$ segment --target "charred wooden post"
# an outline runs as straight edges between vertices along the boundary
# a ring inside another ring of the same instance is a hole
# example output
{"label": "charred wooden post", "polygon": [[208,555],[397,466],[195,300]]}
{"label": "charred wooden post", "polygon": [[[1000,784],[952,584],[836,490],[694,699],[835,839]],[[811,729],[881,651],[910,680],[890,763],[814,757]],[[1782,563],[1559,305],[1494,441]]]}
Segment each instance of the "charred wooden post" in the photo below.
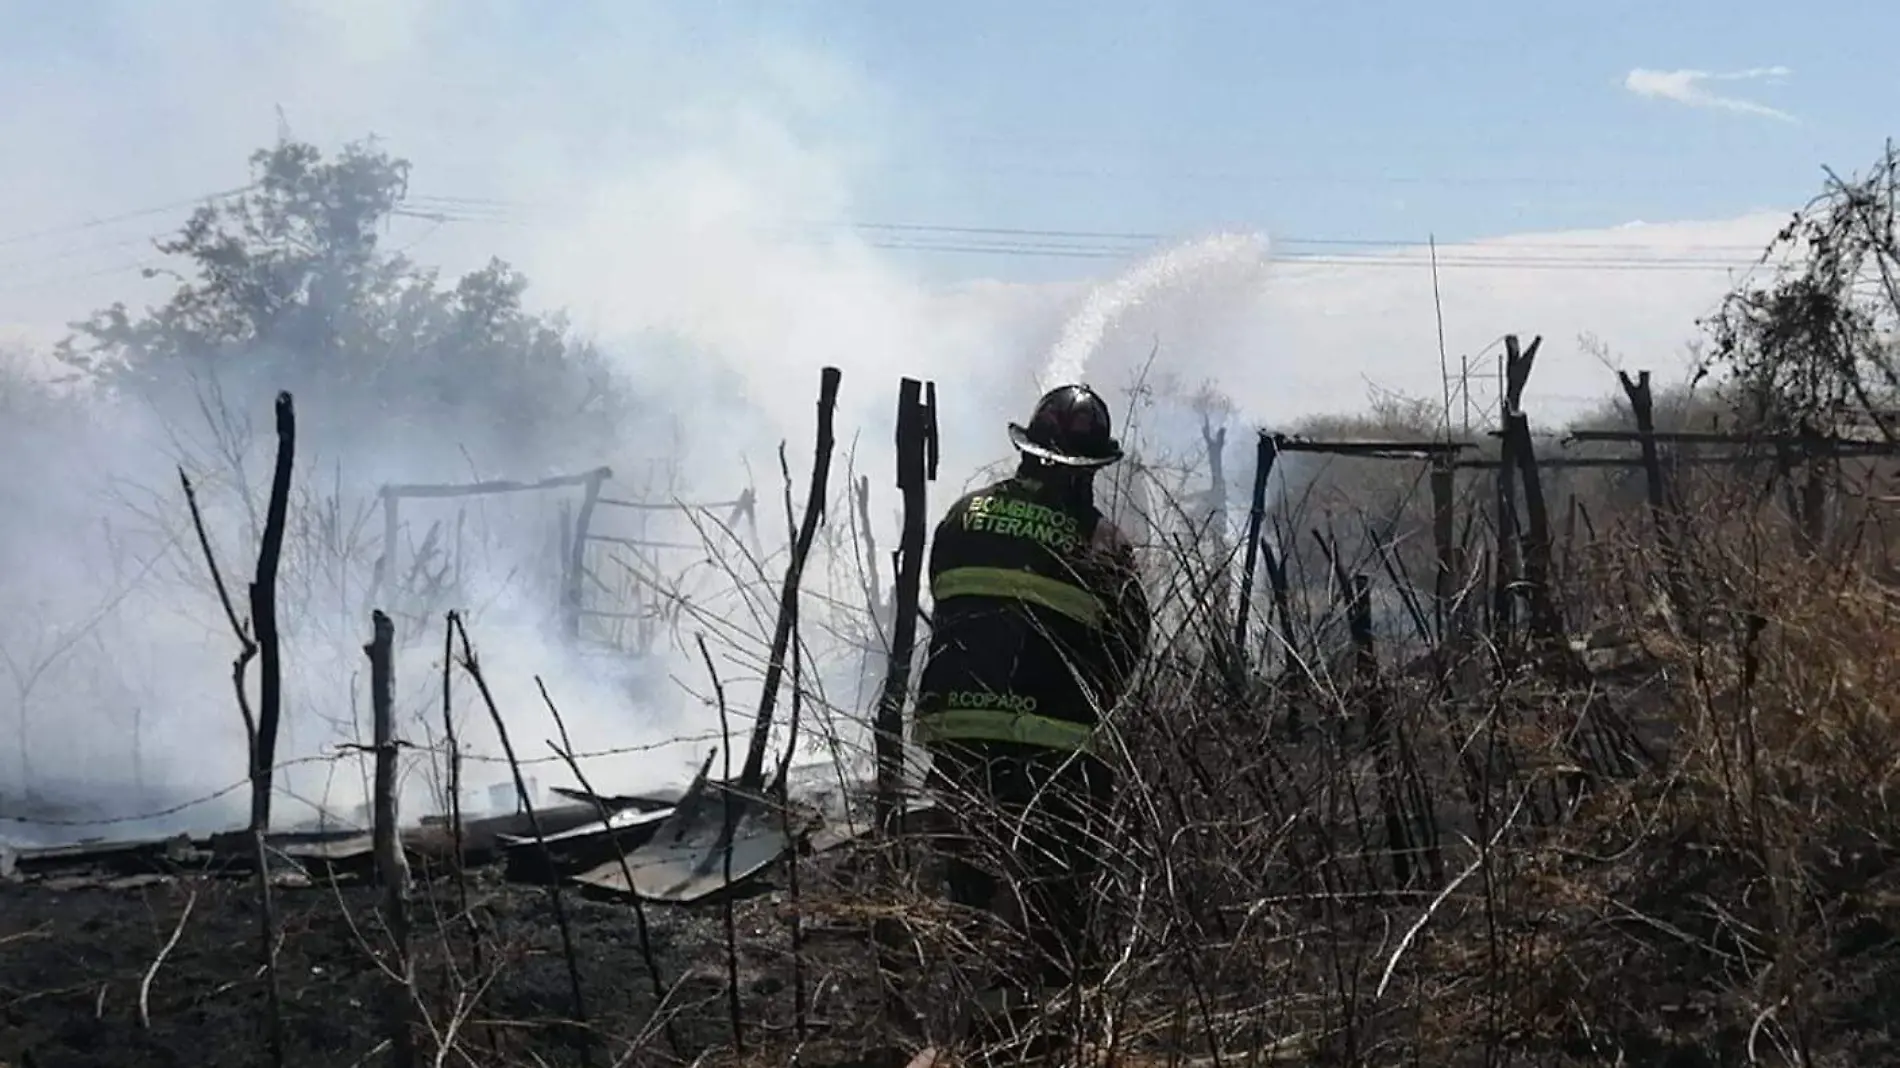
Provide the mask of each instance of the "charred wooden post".
{"label": "charred wooden post", "polygon": [[250,778],[252,788],[250,830],[258,873],[260,900],[260,933],[267,976],[270,1054],[274,1064],[282,1065],[285,1054],[285,1039],[276,967],[275,915],[265,838],[270,823],[275,747],[282,715],[282,680],[281,647],[276,600],[278,572],[287,523],[288,500],[294,468],[296,434],[294,403],[290,392],[278,392],[274,406],[277,451],[255,576],[249,590],[249,601],[258,652],[260,679],[256,732],[252,740]]}
{"label": "charred wooden post", "polygon": [[1501,386],[1499,419],[1500,455],[1496,495],[1496,546],[1493,601],[1493,624],[1501,639],[1507,637],[1513,626],[1515,614],[1515,592],[1522,575],[1522,563],[1518,556],[1519,527],[1514,475],[1515,465],[1508,437],[1508,418],[1521,408],[1522,395],[1542,339],[1536,336],[1528,347],[1521,348],[1518,336],[1512,333],[1504,338],[1505,354]]}
{"label": "charred wooden post", "polygon": [[[901,825],[904,766],[904,710],[910,687],[912,659],[916,640],[927,527],[927,483],[936,479],[939,455],[935,384],[906,378],[900,379],[895,434],[897,468],[895,481],[902,497],[902,524],[898,548],[893,553],[892,624],[886,669],[875,720],[876,776],[874,820],[878,834],[892,843]],[[885,917],[873,923],[879,973],[884,985],[884,1011],[901,1029],[914,1030],[919,1017],[892,978],[902,972],[902,926]],[[905,863],[900,846],[889,855],[899,868]]]}
{"label": "charred wooden post", "polygon": [[1663,561],[1665,585],[1677,619],[1684,628],[1694,628],[1700,614],[1685,574],[1675,513],[1662,467],[1655,424],[1650,371],[1642,370],[1634,380],[1626,373],[1618,371],[1619,382],[1630,404],[1636,427],[1642,466],[1644,470],[1647,500]]}
{"label": "charred wooden post", "polygon": [[1492,558],[1492,602],[1489,626],[1497,643],[1507,642],[1514,625],[1515,590],[1519,572],[1517,565],[1516,540],[1518,523],[1511,438],[1505,432],[1506,422],[1501,420],[1499,435],[1500,460],[1495,479],[1494,524],[1495,543]]}
{"label": "charred wooden post", "polygon": [[784,577],[775,629],[762,687],[759,712],[755,721],[746,758],[737,785],[741,791],[756,794],[762,785],[765,750],[769,740],[777,693],[785,671],[785,659],[795,618],[804,567],[824,513],[831,460],[835,445],[834,418],[842,371],[832,366],[821,370],[820,393],[817,404],[817,426],[814,458],[807,501]]}
{"label": "charred wooden post", "polygon": [[1530,611],[1530,631],[1533,641],[1548,652],[1565,650],[1563,626],[1552,588],[1552,533],[1538,465],[1526,415],[1518,410],[1507,419],[1508,450],[1514,459],[1524,494],[1525,524],[1519,542],[1519,555],[1523,570],[1524,586]]}
{"label": "charred wooden post", "polygon": [[[1256,450],[1256,467],[1253,481],[1241,589],[1234,634],[1234,647],[1244,656],[1258,560],[1264,544],[1263,531],[1266,512],[1266,495],[1271,473],[1278,455],[1277,438],[1263,430],[1258,436]],[[1274,588],[1277,597],[1281,593],[1277,584]]]}
{"label": "charred wooden post", "polygon": [[927,525],[927,483],[936,478],[938,455],[934,385],[905,377],[900,383],[896,424],[897,482],[903,501],[902,531],[895,557],[894,611],[887,670],[876,717],[876,751],[877,773],[875,811],[878,830],[887,836],[896,829],[903,773],[903,710],[909,690],[912,656],[916,638]]}
{"label": "charred wooden post", "polygon": [[374,750],[373,845],[376,872],[384,887],[383,917],[395,954],[385,990],[384,1015],[390,1049],[389,1063],[396,1068],[408,1068],[416,1063],[416,1046],[412,1020],[413,973],[409,917],[410,871],[399,837],[398,774],[399,749],[394,732],[394,628],[390,617],[379,609],[372,613],[372,640],[364,648],[370,663]]}
{"label": "charred wooden post", "polygon": [[287,523],[288,500],[294,468],[295,446],[295,414],[291,394],[280,391],[275,402],[277,453],[255,578],[248,594],[258,644],[260,673],[258,730],[252,768],[253,785],[252,820],[255,832],[268,830],[276,738],[281,724],[282,690],[281,646],[276,608],[277,578]]}
{"label": "charred wooden post", "polygon": [[565,569],[564,614],[568,639],[573,640],[579,637],[586,559],[586,545],[593,517],[601,495],[602,484],[611,473],[609,468],[602,467],[588,473],[581,503],[575,515],[572,534],[567,543],[567,565]]}

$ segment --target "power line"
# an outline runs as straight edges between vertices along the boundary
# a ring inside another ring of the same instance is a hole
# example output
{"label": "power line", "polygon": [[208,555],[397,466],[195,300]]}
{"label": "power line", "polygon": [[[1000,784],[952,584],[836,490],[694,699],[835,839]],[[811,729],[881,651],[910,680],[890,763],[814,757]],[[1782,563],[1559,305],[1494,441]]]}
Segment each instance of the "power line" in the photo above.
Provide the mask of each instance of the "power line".
{"label": "power line", "polygon": [[[805,221],[789,225],[813,229],[850,229],[901,234],[941,234],[985,237],[1042,238],[1069,241],[1106,241],[1136,244],[1156,244],[1178,239],[1183,235],[1149,231],[1090,230],[863,221]],[[538,205],[487,198],[472,198],[425,194],[411,196],[405,203],[442,205],[440,210],[414,212],[421,217],[437,219],[447,216],[452,221],[523,221],[494,213],[518,207],[534,208]],[[1343,238],[1268,235],[1273,246],[1294,246],[1423,249],[1428,242],[1417,238]],[[1631,251],[1650,247],[1626,242],[1525,241],[1509,238],[1467,241],[1464,246],[1481,246],[1492,249]],[[1757,254],[1763,246],[1748,244],[1699,244],[1670,247],[1674,252],[1729,252]],[[471,214],[467,208],[480,204],[483,214]]]}
{"label": "power line", "polygon": [[113,215],[65,225],[0,237],[0,246],[19,244],[51,237],[63,236],[186,208],[193,208],[240,195],[256,187],[256,182],[247,185],[186,200],[128,211]]}
{"label": "power line", "polygon": [[[1739,270],[1754,266],[1753,261],[1739,260],[1519,257],[1440,256],[1437,266],[1448,269],[1541,270],[1567,270],[1613,272],[1702,272]],[[1086,259],[1126,259],[1135,250],[1057,246],[998,244],[867,241],[867,247],[900,251]],[[1284,253],[1271,257],[1275,263],[1352,268],[1431,270],[1431,261],[1404,257],[1310,253]]]}
{"label": "power line", "polygon": [[[906,233],[929,233],[1111,240],[1156,243],[1175,239],[1179,236],[1152,232],[1089,231],[868,222],[817,224]],[[1269,235],[1270,243],[1276,245],[1383,248],[1424,247],[1430,242],[1410,239],[1331,238]],[[1522,247],[1532,249],[1621,250],[1641,249],[1645,246],[1608,242],[1525,242],[1520,245],[1507,245],[1498,240],[1488,241],[1481,240],[1465,243],[1495,248]],[[1706,251],[1759,252],[1761,246],[1737,244],[1674,246],[1674,251]]]}
{"label": "power line", "polygon": [[[1703,273],[1745,270],[1756,266],[1753,260],[1724,260],[1683,257],[1634,258],[1624,257],[1568,257],[1441,255],[1436,267],[1445,270],[1565,271],[1607,273]],[[1050,259],[1123,261],[1144,250],[1138,249],[1026,243],[874,240],[863,242],[867,248],[898,252]],[[1431,260],[1392,255],[1282,252],[1272,258],[1278,264],[1353,270],[1432,270]],[[159,266],[163,260],[146,259],[88,271],[10,282],[0,285],[0,292],[16,291]],[[439,225],[463,220],[434,216],[414,216]],[[398,251],[406,251],[420,241],[420,237]]]}
{"label": "power line", "polygon": [[[904,253],[1085,260],[1122,260],[1148,252],[1182,236],[1157,232],[868,221],[809,221],[766,228],[764,232],[806,243],[825,244],[825,232],[863,234],[866,247]],[[1603,272],[1707,272],[1744,270],[1760,265],[1759,245],[1699,244],[1665,247],[1609,242],[1519,241],[1508,240],[1470,242],[1438,255],[1439,268]],[[1269,239],[1275,263],[1344,269],[1429,270],[1432,265],[1426,245],[1409,239],[1341,238],[1291,235]],[[495,198],[423,193],[407,198],[391,214],[430,223],[432,230],[448,223],[538,226],[547,224],[517,210],[535,205]],[[200,197],[0,239],[0,245],[18,244],[87,230],[234,197],[254,188],[256,183]],[[161,261],[142,260],[94,270],[0,285],[1,293],[152,267]],[[158,240],[162,234],[60,251],[0,266],[2,271]],[[1602,255],[1566,256],[1555,252],[1594,252]],[[1748,253],[1747,257],[1712,254]]]}
{"label": "power line", "polygon": [[139,246],[148,246],[159,237],[155,235],[131,238],[89,245],[84,245],[55,252],[50,252],[34,256],[30,259],[23,259],[0,263],[0,273],[36,267],[46,263],[72,259],[89,255],[93,253]]}
{"label": "power line", "polygon": [[[865,242],[868,247],[895,251],[1079,259],[1120,259],[1150,250],[1172,239],[1160,233],[965,226],[872,222],[837,222],[796,224],[791,230],[854,230],[888,234]],[[1439,257],[1440,266],[1575,270],[1623,270],[1712,271],[1750,268],[1757,263],[1761,246],[1704,244],[1670,247],[1661,255],[1643,256],[1646,246],[1605,242],[1538,242],[1513,243],[1467,243],[1464,251]],[[1430,268],[1429,257],[1413,259],[1402,254],[1416,243],[1403,240],[1331,238],[1289,236],[1269,239],[1271,248],[1293,247],[1274,256],[1277,261],[1348,267],[1389,268]],[[534,225],[531,219],[443,210],[399,210],[398,214],[439,223],[450,222]],[[1299,252],[1302,247],[1384,249],[1384,255]],[[1621,256],[1573,257],[1538,255],[1553,250],[1615,252]],[[1717,258],[1699,254],[1721,252],[1754,253],[1746,258]],[[448,198],[417,197],[425,203]]]}
{"label": "power line", "polygon": [[[1154,171],[1113,167],[999,163],[969,156],[958,160],[958,167],[967,174],[1016,176],[1084,181],[1133,182],[1154,185],[1185,183],[1261,186],[1356,186],[1474,188],[1534,187],[1541,189],[1635,189],[1652,188],[1728,190],[1734,187],[1733,180],[1666,177],[1580,177],[1565,175],[1504,174],[1400,174],[1387,171],[1372,173],[1364,171],[1288,173],[1222,168]],[[899,161],[889,168],[900,173],[925,171],[927,166]]]}
{"label": "power line", "polygon": [[152,269],[162,266],[163,260],[145,260],[120,264],[89,271],[0,284],[0,293],[18,292],[93,278]]}
{"label": "power line", "polygon": [[[794,225],[830,229],[847,229],[898,234],[927,234],[1158,244],[1181,236],[1154,232],[931,224],[873,221],[812,221]],[[549,206],[501,198],[443,194],[416,194],[407,198],[396,214],[439,222],[518,222],[509,216],[519,209]],[[256,189],[256,182],[201,196],[38,230],[0,236],[0,247],[54,238],[228,199]],[[1291,236],[1273,237],[1274,246],[1317,247],[1407,248],[1425,244],[1417,238],[1337,238]],[[1625,251],[1640,247],[1625,243],[1538,241],[1527,247],[1581,251]],[[1676,251],[1759,253],[1760,246],[1716,244],[1679,247]],[[1353,176],[1314,176],[1313,181],[1339,182]],[[1414,181],[1386,174],[1378,180]],[[1092,249],[1088,258],[1100,258],[1101,249]],[[1504,242],[1467,242],[1503,247]],[[953,252],[967,251],[961,247],[941,250]],[[1013,250],[1007,254],[1030,254]]]}

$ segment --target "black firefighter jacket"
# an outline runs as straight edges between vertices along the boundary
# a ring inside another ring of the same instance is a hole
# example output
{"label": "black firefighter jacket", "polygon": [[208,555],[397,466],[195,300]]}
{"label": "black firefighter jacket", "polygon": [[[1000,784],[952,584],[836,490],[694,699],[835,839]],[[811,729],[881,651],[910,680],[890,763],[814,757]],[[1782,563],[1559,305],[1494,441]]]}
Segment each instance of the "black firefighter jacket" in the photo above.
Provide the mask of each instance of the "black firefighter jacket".
{"label": "black firefighter jacket", "polygon": [[1022,473],[958,499],[937,527],[927,569],[934,606],[928,661],[921,678],[916,727],[919,741],[1007,741],[1058,749],[1087,749],[1098,717],[1120,697],[1147,644],[1150,613],[1127,538],[1089,501],[1063,500],[1052,485]]}

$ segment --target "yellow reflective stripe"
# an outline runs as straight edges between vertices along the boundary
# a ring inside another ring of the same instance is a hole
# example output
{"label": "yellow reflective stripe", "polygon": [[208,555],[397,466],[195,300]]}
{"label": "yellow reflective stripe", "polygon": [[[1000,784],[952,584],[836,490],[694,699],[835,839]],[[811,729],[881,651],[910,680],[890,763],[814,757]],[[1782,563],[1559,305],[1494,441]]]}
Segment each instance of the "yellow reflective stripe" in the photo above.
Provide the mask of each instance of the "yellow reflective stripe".
{"label": "yellow reflective stripe", "polygon": [[985,596],[1021,600],[1042,606],[1090,627],[1100,627],[1104,613],[1099,599],[1079,586],[1026,571],[983,567],[963,567],[943,571],[932,583],[932,597],[939,600],[960,596]]}
{"label": "yellow reflective stripe", "polygon": [[1053,749],[1086,751],[1092,748],[1095,727],[1036,715],[1013,713],[991,709],[952,708],[916,718],[917,740],[921,742],[959,740],[1015,742]]}

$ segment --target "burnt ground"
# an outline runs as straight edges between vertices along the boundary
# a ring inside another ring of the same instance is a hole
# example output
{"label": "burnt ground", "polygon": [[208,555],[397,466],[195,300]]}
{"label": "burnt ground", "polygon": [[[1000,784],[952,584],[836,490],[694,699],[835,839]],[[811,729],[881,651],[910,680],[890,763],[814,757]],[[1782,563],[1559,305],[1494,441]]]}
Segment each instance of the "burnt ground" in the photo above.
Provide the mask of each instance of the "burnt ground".
{"label": "burnt ground", "polygon": [[[253,879],[188,875],[124,877],[65,873],[31,881],[0,884],[0,1066],[48,1068],[113,1065],[230,1067],[266,1064],[267,989],[259,962],[260,913]],[[624,900],[599,900],[562,890],[596,1054],[589,1058],[585,1034],[571,1024],[572,986],[547,888],[505,883],[494,870],[469,874],[470,913],[459,913],[454,881],[417,882],[413,911],[420,1005],[432,1018],[421,1041],[426,1064],[453,1004],[481,987],[480,1003],[461,1028],[462,1064],[678,1064],[733,1043],[723,903],[646,907],[654,959],[668,987],[674,1043],[652,1032],[657,1004],[634,909]],[[732,903],[743,1032],[747,1050],[781,1064],[794,1049],[794,985],[807,991],[809,1039],[797,1061],[815,1066],[903,1064],[906,1054],[897,1043],[870,1038],[880,990],[866,921],[815,914],[810,902],[850,859],[828,855],[806,863],[801,984],[794,984],[788,892],[772,885]],[[288,1065],[374,1064],[382,1030],[380,889],[334,883],[277,889],[278,969]],[[149,990],[149,1027],[140,1023],[139,983],[174,930],[188,899],[192,910]],[[471,913],[482,927],[479,974],[466,917]]]}

